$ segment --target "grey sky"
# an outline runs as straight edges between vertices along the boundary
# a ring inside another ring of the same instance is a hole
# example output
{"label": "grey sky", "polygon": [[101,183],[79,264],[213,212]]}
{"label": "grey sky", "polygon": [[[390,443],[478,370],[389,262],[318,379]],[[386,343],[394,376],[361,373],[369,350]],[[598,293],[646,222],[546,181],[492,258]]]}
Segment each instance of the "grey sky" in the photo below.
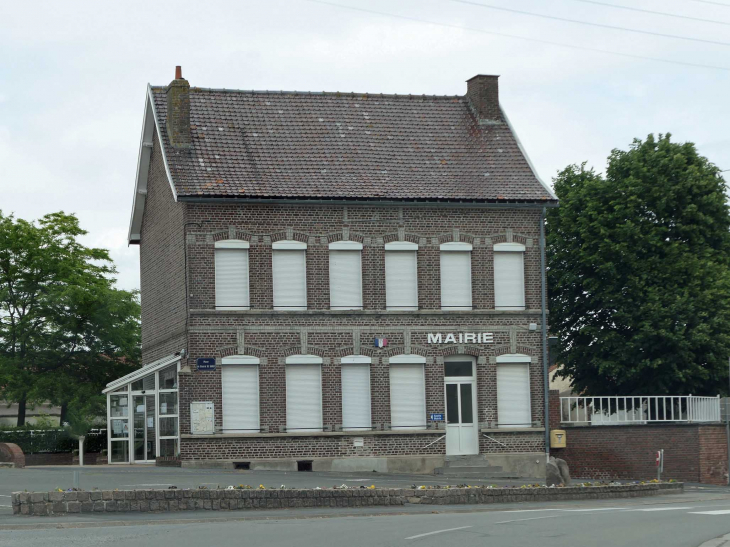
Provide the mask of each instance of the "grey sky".
{"label": "grey sky", "polygon": [[[500,74],[501,101],[543,179],[549,180],[565,165],[586,161],[601,171],[612,147],[627,148],[633,138],[670,131],[677,141],[691,140],[721,169],[730,169],[730,46],[651,36],[556,21],[443,0],[331,0],[341,4],[432,21],[629,54],[724,67],[729,70],[704,69],[608,55],[349,10],[301,0],[94,2],[0,0],[0,210],[29,220],[59,209],[76,213],[89,233],[86,244],[109,248],[119,270],[119,287],[135,289],[139,285],[138,249],[126,244],[146,84],[167,84],[174,76],[174,65],[183,65],[183,75],[193,86],[250,89],[313,90],[427,94],[464,94],[466,79],[478,73]],[[480,3],[561,17],[730,43],[730,26],[621,10],[573,0],[473,0]],[[730,0],[727,7],[691,0],[602,0],[607,3],[730,22]]]}

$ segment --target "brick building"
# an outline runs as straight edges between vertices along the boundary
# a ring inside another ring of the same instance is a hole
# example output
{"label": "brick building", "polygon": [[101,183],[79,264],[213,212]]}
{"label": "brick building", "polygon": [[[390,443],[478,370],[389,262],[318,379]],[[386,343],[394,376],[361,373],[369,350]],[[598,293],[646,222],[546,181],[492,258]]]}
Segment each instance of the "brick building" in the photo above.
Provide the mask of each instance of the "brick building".
{"label": "brick building", "polygon": [[427,96],[222,90],[190,87],[179,72],[169,86],[148,88],[129,241],[140,246],[143,356],[146,367],[108,385],[111,461],[147,461],[179,454],[184,465],[218,465],[275,469],[362,470],[432,472],[449,455],[487,454],[490,461],[528,475],[540,475],[545,453],[541,223],[545,208],[558,204],[552,191],[539,180],[498,102],[498,77],[478,75],[468,81],[466,96]]}

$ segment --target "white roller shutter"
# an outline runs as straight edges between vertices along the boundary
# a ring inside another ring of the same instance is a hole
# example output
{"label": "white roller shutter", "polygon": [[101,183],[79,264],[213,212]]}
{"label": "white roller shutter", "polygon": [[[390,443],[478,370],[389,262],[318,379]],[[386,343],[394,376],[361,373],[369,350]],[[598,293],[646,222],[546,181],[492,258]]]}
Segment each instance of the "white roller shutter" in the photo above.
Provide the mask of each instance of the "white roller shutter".
{"label": "white roller shutter", "polygon": [[322,431],[321,365],[305,365],[295,364],[286,366],[286,422],[287,432],[294,433],[306,431]]}
{"label": "white roller shutter", "polygon": [[215,293],[216,309],[249,309],[249,270],[248,249],[215,249]]}
{"label": "white roller shutter", "polygon": [[470,310],[472,306],[471,273],[471,251],[442,251],[440,255],[441,277],[441,308],[445,310]]}
{"label": "white roller shutter", "polygon": [[521,310],[525,308],[524,266],[524,253],[511,251],[510,252],[500,251],[494,253],[494,271],[495,309],[517,310]]}
{"label": "white roller shutter", "polygon": [[369,430],[371,426],[370,368],[368,364],[346,364],[341,367],[342,387],[342,417],[344,430]]}
{"label": "white roller shutter", "polygon": [[222,396],[223,433],[247,432],[251,433],[258,432],[260,428],[259,419],[259,370],[257,365],[221,365]]}
{"label": "white roller shutter", "polygon": [[362,289],[361,256],[361,250],[329,250],[330,299],[330,309],[362,309]]}
{"label": "white roller shutter", "polygon": [[273,278],[273,296],[274,310],[305,310],[307,305],[306,294],[306,250],[273,250],[272,260]]}
{"label": "white roller shutter", "polygon": [[530,401],[529,364],[497,364],[497,371],[498,426],[502,428],[530,427],[532,419]]}
{"label": "white roller shutter", "polygon": [[385,251],[386,287],[386,308],[394,310],[418,310],[417,261],[417,251],[406,251]]}
{"label": "white roller shutter", "polygon": [[390,388],[391,422],[392,429],[426,429],[426,421],[424,366],[420,364],[396,364],[390,366]]}

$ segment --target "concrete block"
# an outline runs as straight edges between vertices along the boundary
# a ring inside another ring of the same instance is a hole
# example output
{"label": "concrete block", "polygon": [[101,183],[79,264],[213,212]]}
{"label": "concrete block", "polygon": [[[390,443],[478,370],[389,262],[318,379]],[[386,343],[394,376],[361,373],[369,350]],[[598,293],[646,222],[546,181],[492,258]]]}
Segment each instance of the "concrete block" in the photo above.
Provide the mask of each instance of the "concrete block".
{"label": "concrete block", "polygon": [[85,502],[90,500],[90,492],[86,492],[80,491],[82,492],[76,492],[77,497],[77,501],[81,502]]}
{"label": "concrete block", "polygon": [[134,491],[125,491],[124,494],[125,494],[124,497],[125,500],[132,500],[136,499],[136,492]]}
{"label": "concrete block", "polygon": [[68,512],[66,503],[62,501],[56,501],[52,502],[52,510],[53,514],[64,514]]}
{"label": "concrete block", "polygon": [[93,504],[93,512],[104,512],[105,510],[105,502],[103,501],[94,501]]}
{"label": "concrete block", "polygon": [[93,512],[94,508],[94,502],[90,501],[82,501],[84,502],[79,502],[80,504],[80,508],[82,513],[88,513]]}
{"label": "concrete block", "polygon": [[102,500],[102,492],[100,491],[93,491],[89,492],[89,499],[92,501],[98,501]]}
{"label": "concrete block", "polygon": [[124,500],[125,498],[125,492],[123,491],[113,491],[112,494],[112,499],[116,501]]}
{"label": "concrete block", "polygon": [[101,492],[102,495],[101,499],[104,501],[110,501],[114,499],[114,492],[112,491],[106,490]]}
{"label": "concrete block", "polygon": [[47,493],[37,492],[33,492],[32,494],[31,492],[31,497],[30,501],[35,504],[36,503],[44,502],[48,500],[48,495]]}
{"label": "concrete block", "polygon": [[69,501],[77,501],[78,499],[78,492],[73,491],[71,492],[64,492],[63,495],[63,500],[68,502]]}

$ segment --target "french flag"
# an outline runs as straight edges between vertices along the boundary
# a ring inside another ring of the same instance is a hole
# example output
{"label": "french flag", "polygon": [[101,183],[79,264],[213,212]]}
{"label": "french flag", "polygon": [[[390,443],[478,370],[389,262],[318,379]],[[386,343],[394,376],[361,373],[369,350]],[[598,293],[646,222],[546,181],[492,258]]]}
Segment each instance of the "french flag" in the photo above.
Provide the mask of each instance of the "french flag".
{"label": "french flag", "polygon": [[378,348],[382,348],[388,346],[388,342],[387,338],[374,338],[374,347]]}

